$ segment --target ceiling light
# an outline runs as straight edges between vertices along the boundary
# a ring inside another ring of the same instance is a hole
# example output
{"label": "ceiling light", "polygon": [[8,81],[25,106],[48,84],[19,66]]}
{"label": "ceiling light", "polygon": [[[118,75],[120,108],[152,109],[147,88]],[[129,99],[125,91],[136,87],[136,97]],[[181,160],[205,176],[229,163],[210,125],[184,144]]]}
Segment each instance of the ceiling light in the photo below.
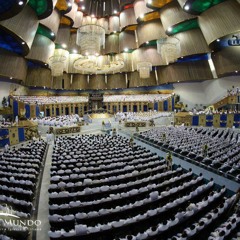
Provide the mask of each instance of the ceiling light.
{"label": "ceiling light", "polygon": [[112,32],[115,33],[117,33],[117,31]]}
{"label": "ceiling light", "polygon": [[85,6],[82,6],[82,10],[85,10]]}
{"label": "ceiling light", "polygon": [[69,1],[68,6],[69,7],[73,6],[72,5]]}
{"label": "ceiling light", "polygon": [[64,42],[62,45],[63,48],[66,48],[67,46]]}
{"label": "ceiling light", "polygon": [[148,4],[152,4],[152,0],[148,0]]}
{"label": "ceiling light", "polygon": [[188,11],[190,8],[190,6],[189,5],[185,5],[184,8],[184,10]]}
{"label": "ceiling light", "polygon": [[238,73],[238,71],[235,71],[235,73]]}
{"label": "ceiling light", "polygon": [[24,2],[23,1],[19,1],[18,4],[18,5],[22,6],[20,5],[23,5]]}
{"label": "ceiling light", "polygon": [[169,32],[171,32],[172,31],[172,27],[170,27],[166,30]]}
{"label": "ceiling light", "polygon": [[220,42],[220,39],[217,39],[217,42]]}
{"label": "ceiling light", "polygon": [[73,49],[72,52],[76,54],[77,53],[79,52],[75,49]]}
{"label": "ceiling light", "polygon": [[149,44],[149,41],[147,41],[146,44]]}
{"label": "ceiling light", "polygon": [[138,17],[143,18],[144,18],[144,14],[142,14]]}
{"label": "ceiling light", "polygon": [[51,34],[51,36],[54,36],[55,35],[52,31]]}
{"label": "ceiling light", "polygon": [[26,42],[22,42],[22,45],[26,44],[24,43]]}
{"label": "ceiling light", "polygon": [[124,51],[127,52],[128,52],[129,49],[128,48],[124,48]]}
{"label": "ceiling light", "polygon": [[13,77],[10,77],[11,80]]}
{"label": "ceiling light", "polygon": [[117,14],[118,13],[117,10],[114,10],[114,14]]}
{"label": "ceiling light", "polygon": [[91,17],[94,18],[95,16],[96,15],[92,14]]}

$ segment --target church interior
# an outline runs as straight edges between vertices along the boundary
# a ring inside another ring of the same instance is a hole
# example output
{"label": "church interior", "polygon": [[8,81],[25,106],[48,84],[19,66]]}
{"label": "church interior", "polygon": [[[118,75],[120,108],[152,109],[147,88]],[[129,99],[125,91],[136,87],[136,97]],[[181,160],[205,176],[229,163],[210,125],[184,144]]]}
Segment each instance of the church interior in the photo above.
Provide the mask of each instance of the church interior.
{"label": "church interior", "polygon": [[7,0],[0,0],[0,198],[0,240],[162,240],[240,240],[240,41],[240,0]]}

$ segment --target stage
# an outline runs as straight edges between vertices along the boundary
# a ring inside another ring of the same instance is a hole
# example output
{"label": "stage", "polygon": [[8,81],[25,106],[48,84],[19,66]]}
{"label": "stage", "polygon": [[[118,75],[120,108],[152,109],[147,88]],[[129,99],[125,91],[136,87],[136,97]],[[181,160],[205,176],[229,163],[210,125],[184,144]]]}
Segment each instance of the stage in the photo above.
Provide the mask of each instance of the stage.
{"label": "stage", "polygon": [[112,116],[112,114],[105,109],[101,108],[93,110],[91,110],[87,111],[86,114],[90,116],[93,119],[100,119],[111,118]]}

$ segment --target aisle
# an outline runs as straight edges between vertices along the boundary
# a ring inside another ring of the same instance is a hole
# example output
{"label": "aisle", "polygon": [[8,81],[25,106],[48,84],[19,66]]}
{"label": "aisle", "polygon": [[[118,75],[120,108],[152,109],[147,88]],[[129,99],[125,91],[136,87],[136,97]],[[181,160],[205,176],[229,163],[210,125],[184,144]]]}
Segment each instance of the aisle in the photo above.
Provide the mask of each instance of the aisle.
{"label": "aisle", "polygon": [[49,203],[49,197],[48,190],[50,182],[50,176],[51,162],[51,158],[53,150],[53,145],[49,145],[45,163],[44,170],[42,178],[42,182],[40,191],[40,195],[38,207],[38,212],[37,219],[41,221],[41,231],[37,231],[37,235],[36,239],[39,240],[47,240],[49,239],[48,234],[48,232],[50,228],[48,217],[49,213],[49,206],[48,201]]}

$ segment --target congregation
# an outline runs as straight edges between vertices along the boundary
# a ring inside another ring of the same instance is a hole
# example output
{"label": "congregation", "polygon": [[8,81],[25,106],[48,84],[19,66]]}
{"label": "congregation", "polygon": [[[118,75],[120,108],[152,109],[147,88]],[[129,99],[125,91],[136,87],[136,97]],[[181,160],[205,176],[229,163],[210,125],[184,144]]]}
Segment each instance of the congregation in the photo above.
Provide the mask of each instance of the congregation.
{"label": "congregation", "polygon": [[165,112],[151,111],[151,110],[147,112],[117,112],[115,115],[115,120],[117,121],[121,120],[122,121],[150,121],[150,120],[159,118],[164,117],[169,117],[173,114],[170,112]]}
{"label": "congregation", "polygon": [[[194,175],[191,170],[187,171],[175,165],[172,170],[168,170],[164,159],[139,146],[134,143],[131,147],[128,143],[128,139],[119,136],[97,135],[83,135],[79,136],[57,137],[52,157],[51,182],[49,189],[50,199],[49,204],[49,219],[51,227],[49,234],[50,239],[131,239],[135,240],[146,239],[204,239],[211,238],[212,234],[218,234],[219,238],[223,237],[235,239],[236,235],[236,230],[240,223],[239,215],[231,212],[229,216],[228,210],[235,199],[236,195],[228,196],[225,187],[219,188],[211,181],[207,182],[203,177]],[[221,234],[214,230],[218,227],[221,228]],[[216,227],[208,228],[212,225]],[[231,224],[226,228],[225,226]]]}
{"label": "congregation", "polygon": [[171,97],[171,94],[144,94],[126,95],[123,94],[119,95],[104,95],[103,100],[103,102],[107,103],[108,102],[160,102],[165,100]]}
{"label": "congregation", "polygon": [[[5,148],[5,151],[0,152],[0,193],[1,191],[0,199],[0,212],[9,212],[18,218],[25,220],[31,220],[35,210],[33,203],[36,196],[36,192],[39,179],[39,175],[43,165],[44,155],[46,151],[47,145],[45,141],[42,140],[38,141],[30,142],[17,148],[16,147],[10,148]],[[14,225],[10,222],[6,224],[3,219],[0,219],[0,229],[5,228],[4,235],[0,235],[0,239],[8,240],[15,239],[26,239],[29,235],[29,231],[28,227],[20,225]]]}
{"label": "congregation", "polygon": [[79,118],[81,117],[77,114],[74,114],[70,115],[65,115],[54,117],[48,117],[38,118],[30,119],[33,121],[37,123],[38,125],[43,126],[61,127],[73,126],[82,121],[83,119],[84,118]]}
{"label": "congregation", "polygon": [[[203,127],[195,128],[180,126],[181,127],[165,126],[162,127],[156,128],[140,133],[140,137],[155,143],[160,146],[164,148],[184,156],[188,157],[193,160],[197,163],[203,164],[224,173],[231,175],[236,181],[240,181],[240,153],[240,134],[232,129],[227,129],[205,128]],[[204,155],[203,148],[206,144],[207,148],[207,153],[205,157]]]}
{"label": "congregation", "polygon": [[86,96],[13,96],[14,99],[21,102],[28,104],[37,104],[39,105],[61,103],[77,103],[88,102],[88,97]]}

